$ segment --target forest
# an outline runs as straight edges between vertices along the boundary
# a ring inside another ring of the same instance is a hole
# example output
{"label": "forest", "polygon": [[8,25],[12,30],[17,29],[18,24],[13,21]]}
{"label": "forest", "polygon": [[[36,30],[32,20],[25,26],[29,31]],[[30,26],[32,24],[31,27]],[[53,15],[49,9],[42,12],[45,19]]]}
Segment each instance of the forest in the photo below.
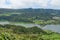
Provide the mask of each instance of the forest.
{"label": "forest", "polygon": [[60,24],[60,10],[48,9],[35,9],[30,8],[26,9],[0,9],[0,21],[4,21],[15,22],[19,22],[30,23],[34,23],[42,25],[53,24]]}
{"label": "forest", "polygon": [[[31,23],[41,25],[43,26],[52,24],[56,25],[59,24],[60,26],[60,10],[52,9],[34,9],[30,8],[24,9],[2,9],[1,7],[0,12],[0,22],[4,21],[2,22],[6,21],[16,23],[29,23],[27,24]],[[0,40],[60,40],[60,33],[54,32],[50,30],[44,30],[40,28],[36,27],[38,26],[29,27],[27,28],[23,26],[13,25],[8,24],[2,25],[0,23]]]}
{"label": "forest", "polygon": [[60,40],[60,34],[55,32],[45,30],[45,31],[40,28],[36,27],[26,28],[21,26],[11,25],[0,25],[0,40]]}

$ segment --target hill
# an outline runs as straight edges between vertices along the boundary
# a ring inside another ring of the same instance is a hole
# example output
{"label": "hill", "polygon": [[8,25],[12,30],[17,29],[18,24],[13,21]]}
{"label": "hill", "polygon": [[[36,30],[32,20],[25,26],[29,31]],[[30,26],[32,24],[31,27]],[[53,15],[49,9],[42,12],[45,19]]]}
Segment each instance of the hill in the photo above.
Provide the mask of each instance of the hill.
{"label": "hill", "polygon": [[[52,23],[58,24],[57,23],[60,24],[57,22],[60,22],[59,19],[60,21],[60,10],[50,9],[35,9],[30,8],[26,9],[0,9],[0,21],[4,20],[3,21],[18,22],[23,22],[36,23],[36,19],[38,22],[42,20],[46,22],[47,20],[47,22],[52,21],[54,21]],[[49,22],[49,24],[50,24],[50,23]],[[55,23],[55,22],[56,22],[56,23]]]}

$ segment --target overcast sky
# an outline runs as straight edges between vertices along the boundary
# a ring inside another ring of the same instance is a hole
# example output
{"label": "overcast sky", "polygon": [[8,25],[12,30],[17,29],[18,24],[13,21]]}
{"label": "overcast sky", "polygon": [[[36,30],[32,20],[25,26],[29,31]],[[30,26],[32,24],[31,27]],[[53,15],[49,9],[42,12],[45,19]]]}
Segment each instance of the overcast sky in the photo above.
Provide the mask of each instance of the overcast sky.
{"label": "overcast sky", "polygon": [[49,8],[56,9],[60,9],[60,0],[0,0],[0,8],[15,8],[13,9],[20,8]]}

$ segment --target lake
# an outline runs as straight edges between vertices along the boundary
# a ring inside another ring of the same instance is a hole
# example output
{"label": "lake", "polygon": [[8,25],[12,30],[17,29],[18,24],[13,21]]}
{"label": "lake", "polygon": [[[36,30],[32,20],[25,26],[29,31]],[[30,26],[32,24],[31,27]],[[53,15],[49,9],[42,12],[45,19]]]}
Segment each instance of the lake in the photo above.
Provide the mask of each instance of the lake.
{"label": "lake", "polygon": [[9,24],[9,22],[7,21],[3,21],[5,22],[0,21],[1,26],[2,25]]}
{"label": "lake", "polygon": [[2,25],[6,25],[7,24],[19,26],[30,27],[34,27],[35,26],[40,27],[40,25],[31,23],[19,23],[13,22],[15,23],[11,22],[7,22],[9,21],[2,22],[0,21],[1,26]]}
{"label": "lake", "polygon": [[52,30],[52,31],[60,33],[60,25],[47,25],[43,27],[41,27],[41,26],[37,24],[27,23],[13,23],[6,21],[4,22],[0,22],[1,25],[9,24],[13,25],[22,26],[28,27],[32,27],[36,26],[42,28],[44,30]]}
{"label": "lake", "polygon": [[60,33],[60,25],[47,25],[41,29],[46,30],[51,30],[51,31]]}

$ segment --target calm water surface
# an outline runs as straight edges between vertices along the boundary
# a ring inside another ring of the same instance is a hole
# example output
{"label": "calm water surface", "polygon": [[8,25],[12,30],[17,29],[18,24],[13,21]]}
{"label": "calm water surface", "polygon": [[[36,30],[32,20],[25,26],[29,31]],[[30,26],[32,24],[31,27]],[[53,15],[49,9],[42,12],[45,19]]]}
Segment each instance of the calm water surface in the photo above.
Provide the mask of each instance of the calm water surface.
{"label": "calm water surface", "polygon": [[[13,24],[7,21],[5,22],[0,22],[1,25],[10,24],[20,26],[31,27],[32,27],[36,26],[41,28],[41,27],[41,26],[37,24],[28,23],[24,24],[26,23],[17,23],[19,24],[15,23]],[[52,30],[52,31],[60,33],[60,25],[47,25],[43,27],[42,28],[44,30]]]}

